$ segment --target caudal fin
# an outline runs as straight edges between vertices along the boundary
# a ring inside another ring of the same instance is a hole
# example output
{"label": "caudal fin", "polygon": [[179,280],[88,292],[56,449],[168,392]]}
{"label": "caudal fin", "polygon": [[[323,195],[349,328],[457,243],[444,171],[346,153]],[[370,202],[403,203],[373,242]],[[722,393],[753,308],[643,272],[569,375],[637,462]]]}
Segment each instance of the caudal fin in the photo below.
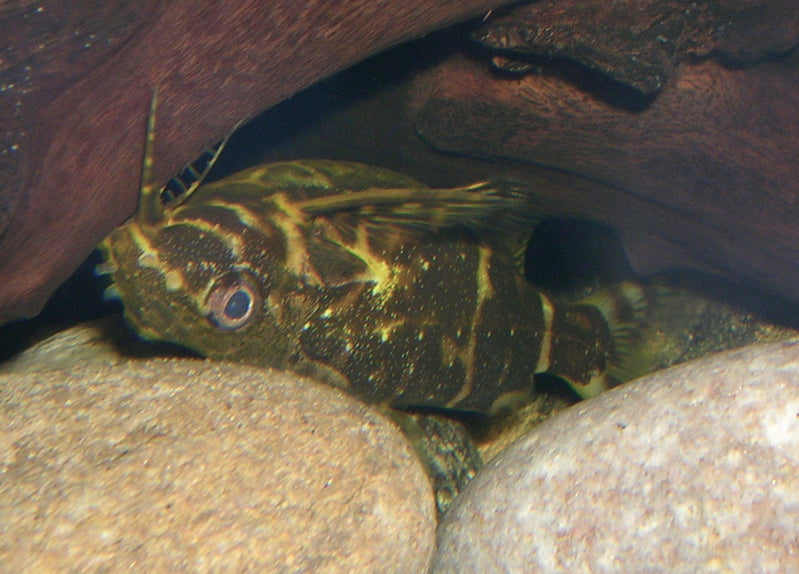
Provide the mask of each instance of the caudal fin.
{"label": "caudal fin", "polygon": [[548,371],[564,380],[581,398],[590,398],[614,386],[650,372],[653,366],[648,358],[640,357],[636,350],[640,345],[652,297],[647,287],[631,282],[623,282],[603,290],[572,304],[556,308],[553,319]]}
{"label": "caudal fin", "polygon": [[644,331],[653,302],[658,296],[657,290],[635,282],[622,282],[591,295],[579,302],[596,307],[606,321],[612,345],[608,355],[607,367],[602,376],[604,380],[602,388],[597,388],[594,394],[649,373],[654,367],[651,356],[639,352],[644,338]]}

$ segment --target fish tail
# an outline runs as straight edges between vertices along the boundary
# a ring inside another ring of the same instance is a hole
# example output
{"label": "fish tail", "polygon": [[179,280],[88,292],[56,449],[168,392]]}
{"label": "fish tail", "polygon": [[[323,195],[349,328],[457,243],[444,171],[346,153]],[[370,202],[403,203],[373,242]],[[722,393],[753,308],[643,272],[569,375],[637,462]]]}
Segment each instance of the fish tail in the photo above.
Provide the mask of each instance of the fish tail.
{"label": "fish tail", "polygon": [[635,352],[637,345],[641,343],[648,316],[656,293],[643,285],[632,282],[622,282],[588,297],[583,302],[595,305],[607,322],[613,346],[607,369],[607,373],[611,387],[651,372],[651,366],[648,361],[639,361]]}
{"label": "fish tail", "polygon": [[643,333],[656,292],[642,285],[632,282],[622,282],[591,295],[573,304],[564,306],[556,311],[553,326],[551,372],[565,380],[581,398],[590,398],[621,383],[639,377],[653,370],[652,361],[636,352],[643,339]]}

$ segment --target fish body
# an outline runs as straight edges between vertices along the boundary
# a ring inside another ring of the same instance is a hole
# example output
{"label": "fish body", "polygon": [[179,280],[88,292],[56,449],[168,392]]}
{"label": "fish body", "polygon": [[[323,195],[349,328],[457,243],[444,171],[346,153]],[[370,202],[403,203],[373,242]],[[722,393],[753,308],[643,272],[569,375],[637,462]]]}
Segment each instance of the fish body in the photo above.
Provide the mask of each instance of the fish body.
{"label": "fish body", "polygon": [[523,236],[517,224],[530,207],[526,197],[489,183],[437,191],[396,172],[354,163],[306,160],[261,165],[199,187],[180,200],[163,207],[159,196],[144,186],[139,215],[113,232],[102,245],[128,320],[144,337],[178,343],[207,357],[291,370],[326,381],[367,402],[395,406],[431,406],[491,412],[513,395],[530,391],[535,373],[550,372],[563,378],[582,396],[592,396],[608,386],[608,371],[619,351],[617,334],[638,310],[639,292],[626,284],[589,303],[560,306],[525,282],[512,251]]}

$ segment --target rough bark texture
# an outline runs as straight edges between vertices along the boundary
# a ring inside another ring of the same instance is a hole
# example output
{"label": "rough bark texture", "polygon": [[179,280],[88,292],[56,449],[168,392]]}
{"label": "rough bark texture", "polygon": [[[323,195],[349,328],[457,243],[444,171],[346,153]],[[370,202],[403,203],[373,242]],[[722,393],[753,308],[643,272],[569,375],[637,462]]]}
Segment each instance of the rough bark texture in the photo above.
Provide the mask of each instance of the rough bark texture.
{"label": "rough bark texture", "polygon": [[758,62],[769,56],[786,53],[796,45],[799,16],[793,0],[616,0],[612,2],[592,2],[584,0],[543,0],[520,6],[490,20],[474,32],[474,37],[486,47],[499,50],[504,54],[494,59],[498,68],[515,70],[529,66],[536,57],[570,59],[644,94],[661,90],[678,63],[690,59],[711,57],[739,66]]}
{"label": "rough bark texture", "polygon": [[81,262],[96,243],[135,210],[145,123],[152,90],[157,86],[160,93],[155,164],[159,181],[165,181],[204,147],[230,130],[234,124],[284,99],[320,79],[390,45],[464,19],[503,3],[496,0],[425,1],[353,0],[338,2],[322,0],[247,0],[229,6],[207,0],[128,2],[29,1],[21,0],[0,5],[0,36],[6,40],[0,60],[0,177],[0,322],[37,313],[55,287]]}

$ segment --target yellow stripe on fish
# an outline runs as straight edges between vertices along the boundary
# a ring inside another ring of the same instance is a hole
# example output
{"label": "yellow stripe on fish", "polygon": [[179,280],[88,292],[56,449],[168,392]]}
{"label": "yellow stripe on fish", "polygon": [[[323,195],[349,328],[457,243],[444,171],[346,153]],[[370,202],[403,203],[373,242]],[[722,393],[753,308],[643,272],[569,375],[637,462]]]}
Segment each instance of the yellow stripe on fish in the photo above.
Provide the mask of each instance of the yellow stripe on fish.
{"label": "yellow stripe on fish", "polygon": [[[558,305],[524,281],[513,254],[528,231],[534,209],[530,197],[507,182],[483,182],[455,189],[433,189],[396,172],[355,163],[304,159],[258,166],[212,183],[190,186],[185,196],[166,206],[152,184],[152,157],[145,158],[139,214],[112,233],[102,244],[116,289],[120,293],[128,320],[144,336],[180,344],[208,357],[288,369],[329,382],[368,402],[399,406],[432,406],[489,412],[511,395],[531,389],[536,372],[545,371],[564,378],[583,398],[606,389],[628,332],[640,318],[645,302],[640,288],[628,283],[575,305]],[[146,153],[152,154],[153,138],[149,134]]]}

